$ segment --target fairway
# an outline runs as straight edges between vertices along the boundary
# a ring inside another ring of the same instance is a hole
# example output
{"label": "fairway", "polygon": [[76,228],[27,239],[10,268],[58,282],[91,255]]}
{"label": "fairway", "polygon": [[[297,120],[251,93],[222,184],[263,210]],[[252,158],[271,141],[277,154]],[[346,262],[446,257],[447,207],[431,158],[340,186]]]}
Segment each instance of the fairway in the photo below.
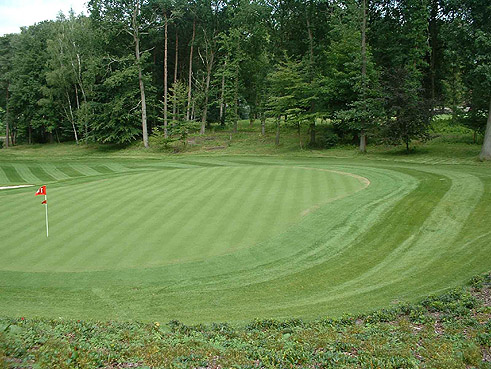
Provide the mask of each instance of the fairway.
{"label": "fairway", "polygon": [[491,267],[491,167],[477,164],[463,165],[351,159],[224,157],[202,157],[166,159],[95,158],[66,160],[0,159],[0,186],[47,184],[50,221],[50,237],[46,239],[43,208],[40,197],[34,197],[35,187],[0,190],[0,315],[162,321],[177,319],[187,322],[242,321],[255,318],[316,317],[353,312],[363,312],[405,301],[414,301],[425,295],[458,285]]}

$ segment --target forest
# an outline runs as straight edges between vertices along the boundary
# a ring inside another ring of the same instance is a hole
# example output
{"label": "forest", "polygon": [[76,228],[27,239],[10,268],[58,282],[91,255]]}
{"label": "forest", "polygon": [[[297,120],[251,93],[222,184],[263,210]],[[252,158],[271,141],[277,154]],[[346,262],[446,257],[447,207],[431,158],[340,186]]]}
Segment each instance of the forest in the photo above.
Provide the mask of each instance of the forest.
{"label": "forest", "polygon": [[[283,126],[299,132],[299,147],[324,147],[333,136],[360,146],[360,151],[366,151],[367,141],[403,144],[409,151],[411,140],[425,140],[433,116],[444,113],[475,131],[475,140],[483,140],[482,158],[491,158],[491,128],[491,97],[491,5],[488,0],[89,0],[86,15],[59,13],[57,19],[23,27],[20,32],[0,37],[0,134],[6,136],[4,146],[68,141],[124,144],[141,141],[144,147],[151,145],[150,137],[165,143],[185,139],[189,133],[204,134],[211,126],[237,133],[239,119],[249,119],[251,123],[260,122],[263,134],[267,122],[277,128],[276,143],[280,143],[279,130]],[[300,130],[308,131],[309,142],[302,142]]]}

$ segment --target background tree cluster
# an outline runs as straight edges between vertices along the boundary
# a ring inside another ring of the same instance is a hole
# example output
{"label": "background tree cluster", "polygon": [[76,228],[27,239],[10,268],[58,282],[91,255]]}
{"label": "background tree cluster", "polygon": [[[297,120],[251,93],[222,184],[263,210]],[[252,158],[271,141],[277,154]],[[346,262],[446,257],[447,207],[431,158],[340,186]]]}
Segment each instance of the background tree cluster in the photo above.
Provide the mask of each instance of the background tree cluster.
{"label": "background tree cluster", "polygon": [[[278,143],[281,124],[298,129],[300,146],[322,144],[319,122],[328,122],[336,136],[359,143],[361,151],[365,151],[367,136],[395,143],[404,143],[408,149],[411,140],[426,137],[432,114],[448,108],[456,119],[482,134],[491,118],[491,5],[485,0],[92,0],[87,3],[89,16],[70,14],[23,28],[20,33],[0,37],[0,119],[8,137],[6,144],[61,141],[126,143],[139,139],[148,147],[150,134],[159,135],[164,140],[185,139],[188,132],[198,130],[202,135],[213,121],[236,132],[239,118],[260,119],[264,135],[266,118],[272,118],[276,125]],[[483,145],[483,157],[491,155],[491,140]],[[302,142],[301,129],[309,131],[309,142]]]}

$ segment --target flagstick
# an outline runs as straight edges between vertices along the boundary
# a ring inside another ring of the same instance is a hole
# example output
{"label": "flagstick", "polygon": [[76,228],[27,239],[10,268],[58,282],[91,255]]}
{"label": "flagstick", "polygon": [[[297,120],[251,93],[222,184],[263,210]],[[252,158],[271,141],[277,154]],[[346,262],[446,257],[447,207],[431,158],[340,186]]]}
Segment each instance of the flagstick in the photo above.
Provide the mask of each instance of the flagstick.
{"label": "flagstick", "polygon": [[46,205],[45,203],[46,211],[46,229],[47,237],[49,237],[49,233],[48,220],[48,210],[47,195],[45,195],[45,199]]}

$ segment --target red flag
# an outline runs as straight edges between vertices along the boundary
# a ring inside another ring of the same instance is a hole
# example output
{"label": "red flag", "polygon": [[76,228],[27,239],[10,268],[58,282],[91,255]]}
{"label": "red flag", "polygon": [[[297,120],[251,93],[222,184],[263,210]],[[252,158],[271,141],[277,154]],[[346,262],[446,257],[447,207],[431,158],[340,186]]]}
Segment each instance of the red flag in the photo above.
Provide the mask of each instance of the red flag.
{"label": "red flag", "polygon": [[46,186],[41,186],[37,191],[35,195],[35,196],[40,195],[44,195],[48,194],[46,192]]}
{"label": "red flag", "polygon": [[42,201],[42,204],[47,204],[47,200],[43,200],[45,201]]}

